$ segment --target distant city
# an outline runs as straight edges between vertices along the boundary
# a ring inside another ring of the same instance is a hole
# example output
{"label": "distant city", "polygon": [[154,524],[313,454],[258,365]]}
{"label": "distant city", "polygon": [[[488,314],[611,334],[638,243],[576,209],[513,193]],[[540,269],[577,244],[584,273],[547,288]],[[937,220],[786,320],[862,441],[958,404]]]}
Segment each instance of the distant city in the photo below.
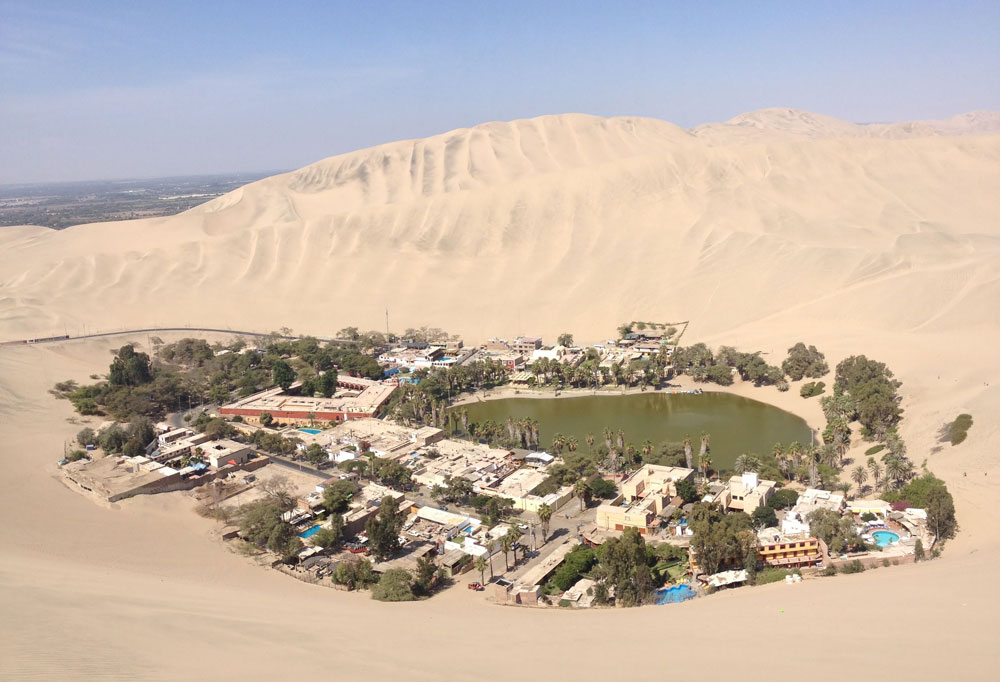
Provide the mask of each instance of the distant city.
{"label": "distant city", "polygon": [[36,225],[59,229],[78,224],[164,216],[176,214],[206,202],[241,186],[283,171],[210,175],[182,176],[135,180],[118,180],[8,185],[0,185],[0,226],[23,225]]}

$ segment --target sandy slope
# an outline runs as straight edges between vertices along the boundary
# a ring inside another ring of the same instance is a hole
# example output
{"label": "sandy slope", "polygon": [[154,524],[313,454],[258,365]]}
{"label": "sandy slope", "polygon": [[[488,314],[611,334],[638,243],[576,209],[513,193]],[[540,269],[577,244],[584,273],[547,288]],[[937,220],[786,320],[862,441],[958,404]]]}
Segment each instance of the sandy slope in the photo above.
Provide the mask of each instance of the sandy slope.
{"label": "sandy slope", "polygon": [[[86,225],[55,232],[29,227],[0,231],[0,330],[15,337],[99,328],[185,322],[328,333],[348,324],[381,328],[387,306],[394,327],[435,325],[478,338],[497,334],[574,332],[581,338],[600,338],[624,319],[693,320],[693,334],[719,332],[793,308],[826,318],[850,308],[856,323],[889,330],[929,325],[949,329],[1000,296],[996,267],[1000,250],[996,191],[1000,186],[1000,135],[919,134],[889,125],[904,137],[886,137],[863,127],[814,114],[778,108],[687,131],[657,120],[566,115],[478,126],[415,141],[396,142],[327,159],[295,172],[261,180],[175,217]],[[921,304],[886,308],[881,302],[902,292]],[[993,120],[983,115],[968,124],[976,132]]]}
{"label": "sandy slope", "polygon": [[[44,393],[56,380],[85,377],[107,363],[114,340],[0,349],[0,504],[8,522],[0,526],[0,676],[98,679],[251,678],[324,670],[377,679],[524,679],[529,665],[545,678],[619,679],[626,664],[636,673],[710,675],[714,661],[750,660],[740,679],[784,679],[808,669],[814,679],[840,678],[844,670],[917,679],[992,679],[996,664],[999,462],[1000,278],[998,274],[1000,140],[988,114],[950,122],[859,127],[800,112],[769,110],[689,131],[654,120],[562,116],[486,126],[356,152],[257,183],[174,218],[80,227],[54,233],[33,226],[0,230],[0,338],[133,323],[197,323],[328,332],[349,323],[378,326],[385,303],[392,308],[393,326],[436,324],[478,339],[496,333],[574,331],[579,338],[599,338],[622,319],[691,319],[690,338],[765,350],[777,357],[797,339],[820,345],[833,363],[855,351],[885,359],[903,380],[910,456],[946,478],[957,498],[962,532],[939,562],[803,584],[744,590],[675,607],[573,614],[492,608],[462,589],[423,604],[392,606],[304,585],[248,565],[210,540],[211,525],[190,514],[179,498],[140,499],[106,510],[66,489],[53,475],[53,461],[79,425],[68,423],[69,407]],[[937,450],[936,431],[961,410],[977,419],[965,445]]]}

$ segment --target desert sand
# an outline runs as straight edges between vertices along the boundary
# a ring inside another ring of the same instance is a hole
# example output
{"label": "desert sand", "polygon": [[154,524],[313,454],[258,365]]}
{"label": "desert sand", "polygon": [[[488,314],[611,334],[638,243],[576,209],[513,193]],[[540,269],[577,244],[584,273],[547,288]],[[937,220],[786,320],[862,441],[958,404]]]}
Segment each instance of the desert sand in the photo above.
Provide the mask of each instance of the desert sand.
{"label": "desert sand", "polygon": [[[477,595],[457,588],[424,603],[392,605],[305,584],[246,562],[212,538],[213,525],[191,513],[183,496],[140,497],[107,509],[62,486],[54,462],[83,422],[45,391],[56,381],[100,372],[124,338],[0,348],[0,498],[6,521],[0,531],[0,676],[16,679],[294,678],[301,674],[378,679],[620,679],[624,674],[722,677],[738,665],[740,679],[836,678],[993,679],[997,665],[1000,541],[998,429],[1000,362],[1000,140],[993,115],[978,114],[947,122],[860,126],[790,110],[769,110],[686,131],[661,121],[568,115],[482,126],[348,154],[257,183],[173,218],[75,227],[61,232],[29,227],[0,230],[0,339],[156,323],[329,333],[348,324],[377,328],[388,304],[395,328],[433,324],[478,341],[494,334],[573,332],[579,341],[603,338],[623,319],[691,319],[685,340],[765,350],[775,359],[799,339],[819,346],[832,364],[855,352],[886,361],[904,383],[904,435],[911,458],[946,479],[955,497],[961,532],[938,561],[848,576],[739,590],[675,606],[571,613],[490,606]],[[938,444],[937,430],[961,411],[976,418],[967,441],[958,447]]]}

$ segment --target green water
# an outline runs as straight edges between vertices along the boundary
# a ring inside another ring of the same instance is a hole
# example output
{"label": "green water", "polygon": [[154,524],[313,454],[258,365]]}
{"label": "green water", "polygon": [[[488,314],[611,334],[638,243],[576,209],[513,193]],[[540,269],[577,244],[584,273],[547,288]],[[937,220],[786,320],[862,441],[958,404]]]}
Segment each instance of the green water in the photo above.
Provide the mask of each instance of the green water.
{"label": "green water", "polygon": [[725,393],[705,393],[698,395],[676,395],[648,392],[628,395],[605,395],[552,399],[516,398],[487,401],[465,405],[471,422],[495,421],[503,424],[508,417],[536,419],[539,425],[541,449],[549,448],[554,433],[577,437],[579,452],[588,452],[587,433],[595,435],[595,449],[604,441],[603,434],[605,427],[624,430],[625,441],[639,447],[647,439],[657,446],[665,442],[681,442],[687,435],[691,438],[696,461],[702,432],[710,433],[710,445],[713,467],[731,468],[737,456],[743,452],[770,453],[774,443],[810,442],[811,434],[805,420],[765,403]]}

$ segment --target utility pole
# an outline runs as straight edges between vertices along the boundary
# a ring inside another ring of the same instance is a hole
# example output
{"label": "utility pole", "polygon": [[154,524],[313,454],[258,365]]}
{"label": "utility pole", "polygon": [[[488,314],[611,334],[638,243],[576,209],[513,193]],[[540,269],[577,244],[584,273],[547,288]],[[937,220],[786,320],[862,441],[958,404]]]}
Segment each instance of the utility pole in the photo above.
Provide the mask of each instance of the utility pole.
{"label": "utility pole", "polygon": [[385,311],[386,321],[386,341],[388,341],[390,333],[389,330],[389,314],[388,309],[387,307]]}

